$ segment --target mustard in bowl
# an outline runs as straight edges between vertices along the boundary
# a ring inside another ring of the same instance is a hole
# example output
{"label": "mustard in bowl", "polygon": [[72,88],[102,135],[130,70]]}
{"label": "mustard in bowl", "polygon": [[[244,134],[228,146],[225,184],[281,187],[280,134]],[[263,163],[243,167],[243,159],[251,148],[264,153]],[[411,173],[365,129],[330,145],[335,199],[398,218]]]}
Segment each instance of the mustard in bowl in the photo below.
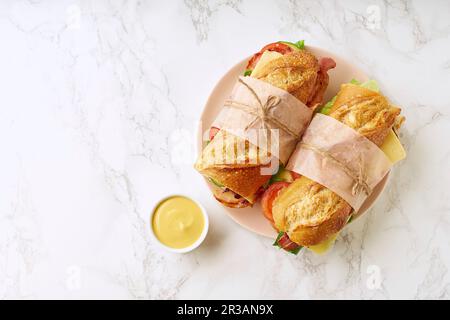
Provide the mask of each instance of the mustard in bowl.
{"label": "mustard in bowl", "polygon": [[200,203],[184,195],[174,195],[162,199],[153,209],[150,220],[152,234],[156,240],[161,246],[170,251],[180,253],[190,252],[199,246],[205,238],[209,227],[209,221],[207,213]]}

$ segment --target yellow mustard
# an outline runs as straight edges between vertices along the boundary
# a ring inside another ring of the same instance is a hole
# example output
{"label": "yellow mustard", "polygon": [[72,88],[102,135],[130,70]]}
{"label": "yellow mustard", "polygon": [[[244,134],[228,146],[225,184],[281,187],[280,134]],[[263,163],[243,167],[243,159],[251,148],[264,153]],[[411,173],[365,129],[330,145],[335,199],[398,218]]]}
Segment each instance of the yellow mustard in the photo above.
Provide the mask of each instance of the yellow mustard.
{"label": "yellow mustard", "polygon": [[155,235],[162,244],[175,249],[179,249],[188,247],[195,243],[200,237],[205,226],[204,218],[200,207],[195,202],[188,198],[181,196],[173,196],[161,202],[156,208],[153,216],[152,227]]}

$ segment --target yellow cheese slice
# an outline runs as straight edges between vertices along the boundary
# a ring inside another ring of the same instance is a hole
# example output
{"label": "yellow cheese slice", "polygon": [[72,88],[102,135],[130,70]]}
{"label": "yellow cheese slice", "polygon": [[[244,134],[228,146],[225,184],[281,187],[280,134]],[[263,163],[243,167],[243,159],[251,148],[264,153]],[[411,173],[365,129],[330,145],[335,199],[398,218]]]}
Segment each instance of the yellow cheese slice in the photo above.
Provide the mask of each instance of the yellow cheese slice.
{"label": "yellow cheese slice", "polygon": [[402,145],[397,136],[392,129],[390,131],[384,142],[380,148],[386,155],[392,163],[393,164],[394,164],[403,159],[406,157],[406,153]]}
{"label": "yellow cheese slice", "polygon": [[259,73],[263,66],[269,62],[282,56],[282,54],[278,52],[274,51],[270,51],[266,50],[262,55],[259,60],[252,72],[251,75],[252,77],[256,77],[260,74]]}
{"label": "yellow cheese slice", "polygon": [[327,252],[333,245],[339,233],[339,232],[330,236],[328,239],[321,243],[316,245],[310,246],[307,248],[309,249],[315,253],[318,254],[323,254]]}

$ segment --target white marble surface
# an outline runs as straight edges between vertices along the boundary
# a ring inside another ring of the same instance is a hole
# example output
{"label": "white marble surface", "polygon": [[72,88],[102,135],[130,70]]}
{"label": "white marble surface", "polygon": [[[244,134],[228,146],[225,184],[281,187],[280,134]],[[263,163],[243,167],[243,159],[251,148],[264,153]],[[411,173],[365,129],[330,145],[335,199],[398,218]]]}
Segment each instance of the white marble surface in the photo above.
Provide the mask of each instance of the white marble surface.
{"label": "white marble surface", "polygon": [[[450,2],[433,0],[433,7],[425,1],[236,1],[232,0],[210,1],[30,1],[0,1],[0,148],[0,298],[402,298],[450,298],[450,143]],[[408,159],[398,166],[385,192],[371,212],[343,232],[333,251],[323,257],[307,252],[295,257],[273,249],[271,240],[254,235],[232,222],[209,194],[201,178],[191,167],[193,135],[197,120],[210,91],[223,73],[239,60],[270,41],[299,40],[331,50],[351,60],[379,82],[385,94],[402,107],[407,119],[401,137],[408,151]],[[149,211],[157,199],[172,192],[181,192],[198,197],[210,211],[211,231],[203,246],[191,254],[175,255],[160,250],[150,240],[148,230]],[[186,149],[183,157],[173,157],[181,151],[180,145]]]}

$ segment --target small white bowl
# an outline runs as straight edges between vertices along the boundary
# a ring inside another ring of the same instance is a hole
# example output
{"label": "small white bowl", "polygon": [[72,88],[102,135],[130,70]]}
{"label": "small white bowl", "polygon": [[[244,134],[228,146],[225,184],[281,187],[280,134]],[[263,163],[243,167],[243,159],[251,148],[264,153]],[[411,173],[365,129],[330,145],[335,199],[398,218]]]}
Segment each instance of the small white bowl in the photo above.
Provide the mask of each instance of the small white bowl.
{"label": "small white bowl", "polygon": [[[209,218],[207,213],[204,207],[196,200],[189,196],[182,194],[172,194],[162,199],[156,203],[152,209],[150,216],[150,232],[151,236],[158,245],[163,248],[171,252],[178,253],[187,253],[192,251],[198,247],[205,239],[209,229]],[[185,248],[178,249],[167,246],[160,241],[157,237],[153,229],[153,217],[155,213],[157,207],[163,202],[168,199],[177,196],[184,197],[194,202],[201,210],[204,220],[204,226],[201,234],[197,241],[191,245]]]}

